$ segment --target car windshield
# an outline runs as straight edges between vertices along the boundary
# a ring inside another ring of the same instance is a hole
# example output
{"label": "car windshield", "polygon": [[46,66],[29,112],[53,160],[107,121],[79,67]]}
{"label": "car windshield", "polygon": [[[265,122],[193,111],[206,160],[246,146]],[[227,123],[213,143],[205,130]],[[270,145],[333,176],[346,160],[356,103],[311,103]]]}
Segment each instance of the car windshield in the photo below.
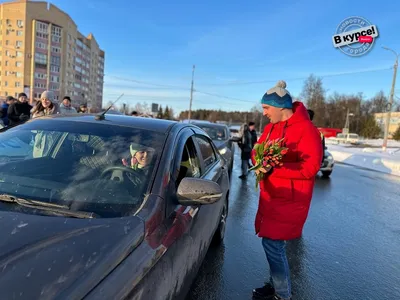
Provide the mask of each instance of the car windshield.
{"label": "car windshield", "polygon": [[212,126],[201,124],[195,124],[202,129],[209,135],[212,140],[226,140],[227,138],[226,131],[223,127],[217,126]]}
{"label": "car windshield", "polygon": [[[141,129],[106,124],[106,122],[95,124],[91,123],[48,120],[36,120],[10,129],[0,134],[0,194],[10,194],[22,198],[58,204],[68,205],[71,210],[93,212],[102,217],[118,217],[135,213],[139,209],[149,188],[156,161],[160,154],[165,138],[163,134]],[[6,209],[4,203],[0,203],[0,209]]]}

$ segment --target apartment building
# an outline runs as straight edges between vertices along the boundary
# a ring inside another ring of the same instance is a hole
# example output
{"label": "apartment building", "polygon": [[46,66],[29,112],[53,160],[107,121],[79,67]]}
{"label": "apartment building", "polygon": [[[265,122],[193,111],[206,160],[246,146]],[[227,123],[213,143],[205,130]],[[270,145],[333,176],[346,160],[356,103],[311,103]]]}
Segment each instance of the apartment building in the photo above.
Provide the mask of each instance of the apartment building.
{"label": "apartment building", "polygon": [[79,32],[77,26],[69,15],[50,3],[24,0],[0,3],[0,98],[4,99],[8,95],[15,96],[21,92],[25,92],[32,102],[39,99],[42,92],[46,90],[52,90],[60,102],[64,96],[71,96],[74,105],[86,104],[93,110],[101,110],[103,95],[104,61],[105,53],[100,48],[93,35],[85,36]]}

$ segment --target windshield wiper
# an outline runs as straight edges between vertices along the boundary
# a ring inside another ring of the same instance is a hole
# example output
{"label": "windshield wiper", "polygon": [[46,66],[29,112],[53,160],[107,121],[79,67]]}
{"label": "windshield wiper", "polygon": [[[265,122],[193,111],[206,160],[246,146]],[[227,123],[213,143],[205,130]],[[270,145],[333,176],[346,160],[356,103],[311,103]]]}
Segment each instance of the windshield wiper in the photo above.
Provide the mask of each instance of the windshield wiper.
{"label": "windshield wiper", "polygon": [[68,205],[64,205],[51,203],[40,201],[21,198],[12,195],[6,194],[0,194],[0,202],[15,203],[21,206],[50,212],[54,214],[72,217],[83,218],[95,218],[99,216],[92,212],[76,211],[71,211]]}

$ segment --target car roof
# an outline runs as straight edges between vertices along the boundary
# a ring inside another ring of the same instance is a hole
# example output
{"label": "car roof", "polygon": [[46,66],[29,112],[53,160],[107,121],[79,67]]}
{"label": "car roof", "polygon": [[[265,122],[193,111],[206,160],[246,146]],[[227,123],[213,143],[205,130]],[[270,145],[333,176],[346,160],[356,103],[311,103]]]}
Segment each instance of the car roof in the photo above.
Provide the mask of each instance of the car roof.
{"label": "car roof", "polygon": [[219,128],[224,128],[224,129],[228,128],[228,126],[224,124],[214,123],[208,122],[210,123],[202,122],[192,121],[191,124],[198,126],[214,127]]}
{"label": "car roof", "polygon": [[178,122],[174,121],[160,119],[136,117],[123,115],[111,114],[105,114],[105,120],[96,120],[95,116],[99,114],[77,114],[65,115],[57,114],[31,120],[31,122],[36,120],[45,119],[50,119],[66,121],[71,122],[79,122],[97,124],[95,123],[101,124],[101,123],[109,125],[125,126],[129,127],[136,128],[153,131],[161,133],[165,133],[169,131],[173,126],[179,124]]}

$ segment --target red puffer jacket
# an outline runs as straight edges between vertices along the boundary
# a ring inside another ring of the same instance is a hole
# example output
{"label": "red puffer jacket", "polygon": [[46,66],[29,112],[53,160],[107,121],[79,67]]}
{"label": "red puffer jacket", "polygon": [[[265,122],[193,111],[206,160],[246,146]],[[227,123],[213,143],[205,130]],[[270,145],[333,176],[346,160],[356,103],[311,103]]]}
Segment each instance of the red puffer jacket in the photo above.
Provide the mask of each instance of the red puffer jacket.
{"label": "red puffer jacket", "polygon": [[[273,124],[268,124],[265,128],[263,133],[258,141],[260,143],[264,142],[269,136],[269,140],[285,137],[286,146],[289,150],[282,160],[283,166],[274,168],[265,178],[260,184],[260,193],[259,204],[255,222],[255,228],[257,236],[280,240],[288,240],[300,237],[303,229],[304,224],[307,218],[314,187],[315,176],[319,171],[323,154],[322,151],[320,134],[309,118],[306,108],[301,102],[294,102],[293,107],[294,113],[291,118],[286,121]],[[252,159],[254,164],[254,150],[253,152]]]}

